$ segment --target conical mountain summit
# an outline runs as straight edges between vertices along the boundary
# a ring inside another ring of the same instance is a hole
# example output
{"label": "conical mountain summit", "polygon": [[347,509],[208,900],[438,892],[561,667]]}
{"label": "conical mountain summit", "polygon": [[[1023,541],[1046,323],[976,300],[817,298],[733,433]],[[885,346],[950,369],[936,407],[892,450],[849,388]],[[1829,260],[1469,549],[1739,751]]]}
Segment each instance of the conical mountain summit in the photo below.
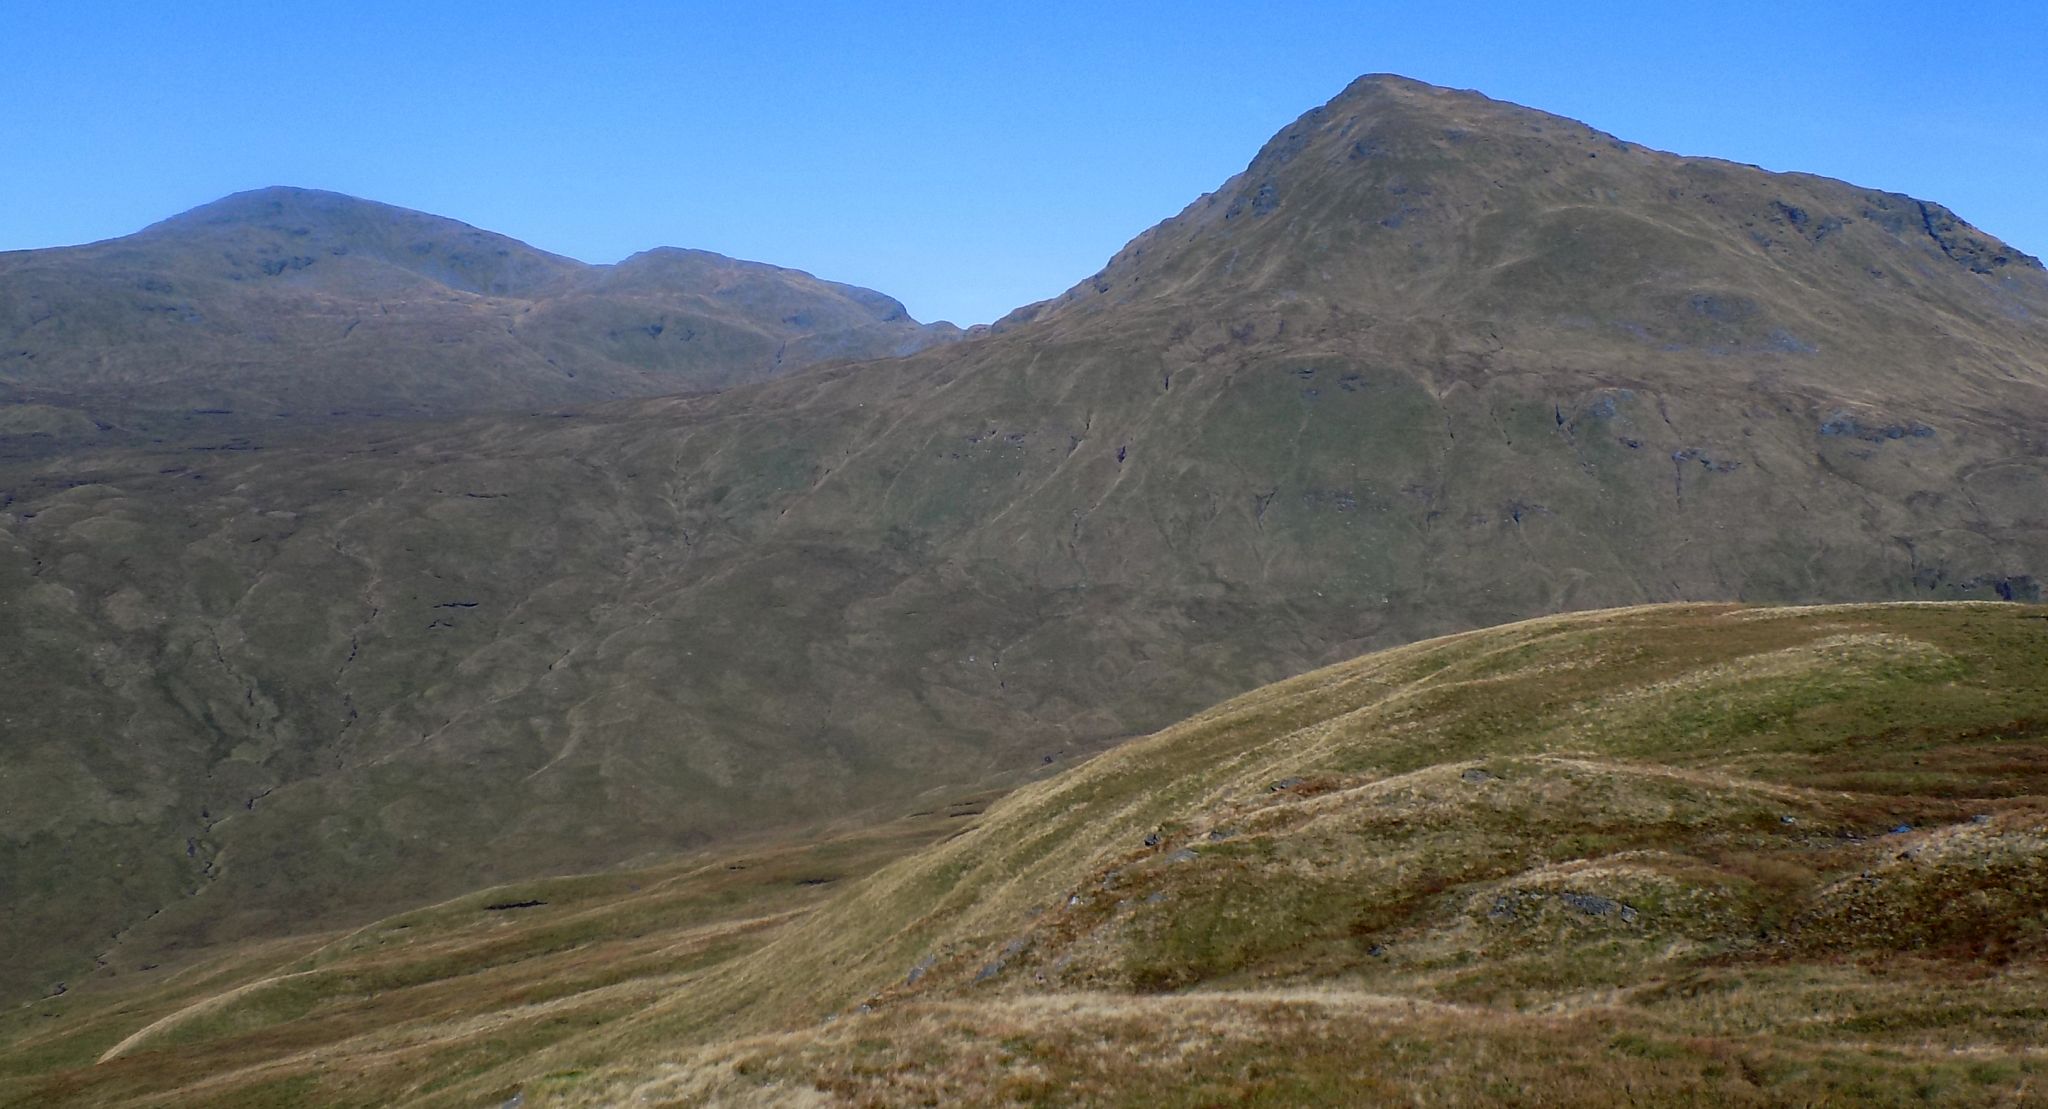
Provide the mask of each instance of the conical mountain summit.
{"label": "conical mountain summit", "polygon": [[[1753,166],[1660,153],[1544,112],[1392,76],[1366,76],[1274,137],[1241,174],[1133,241],[1101,271],[1059,298],[1014,312],[1003,327],[1041,319],[1071,325],[1111,308],[1144,315],[1172,307],[1236,308],[1282,314],[1317,333],[1373,338],[1397,349],[1462,346],[1470,356],[1541,357],[1592,368],[1622,362],[1641,373],[1742,359],[1772,365],[1944,363],[1957,372],[2007,377],[2048,342],[2048,277],[2039,261],[1966,224],[1942,205],[1809,175],[1764,173]],[[1873,381],[1899,401],[1934,400],[1912,388],[1929,375],[1917,373]]]}

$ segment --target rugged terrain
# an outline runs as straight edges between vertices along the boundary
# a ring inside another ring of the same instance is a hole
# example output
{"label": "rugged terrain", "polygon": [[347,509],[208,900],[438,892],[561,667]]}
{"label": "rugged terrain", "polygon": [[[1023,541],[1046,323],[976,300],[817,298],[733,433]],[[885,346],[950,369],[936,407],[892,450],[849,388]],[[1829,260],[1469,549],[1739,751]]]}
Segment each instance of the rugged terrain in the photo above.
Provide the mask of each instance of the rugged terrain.
{"label": "rugged terrain", "polygon": [[2048,281],[2037,263],[1931,203],[1849,184],[1649,151],[1554,116],[1394,78],[1366,78],[1276,137],[1238,178],[1136,240],[1092,280],[977,337],[888,361],[832,365],[719,393],[285,441],[196,440],[158,450],[74,451],[0,469],[0,669],[40,695],[0,704],[10,754],[1,788],[6,995],[28,997],[190,948],[374,917],[491,882],[668,856],[753,832],[801,832],[934,807],[968,784],[1012,785],[1245,690],[1367,649],[1549,612],[1669,600],[2039,599],[2048,553]]}
{"label": "rugged terrain", "polygon": [[652,871],[502,886],[344,933],[226,947],[201,960],[99,982],[0,1019],[0,1103],[35,1104],[604,1104],[1305,1103],[1857,1105],[2038,1104],[2048,1075],[2048,1012],[2048,620],[2033,606],[1981,603],[1774,608],[1670,605],[1553,617],[1381,651],[1252,692],[981,808],[980,799],[804,849],[731,848]]}
{"label": "rugged terrain", "polygon": [[230,196],[125,237],[79,247],[0,253],[0,446],[17,450],[128,437],[234,433],[266,440],[300,425],[554,409],[608,399],[723,388],[832,359],[893,356],[958,337],[951,325],[920,326],[889,296],[794,271],[693,250],[655,249],[610,266],[585,265],[455,221],[317,190],[273,188]]}

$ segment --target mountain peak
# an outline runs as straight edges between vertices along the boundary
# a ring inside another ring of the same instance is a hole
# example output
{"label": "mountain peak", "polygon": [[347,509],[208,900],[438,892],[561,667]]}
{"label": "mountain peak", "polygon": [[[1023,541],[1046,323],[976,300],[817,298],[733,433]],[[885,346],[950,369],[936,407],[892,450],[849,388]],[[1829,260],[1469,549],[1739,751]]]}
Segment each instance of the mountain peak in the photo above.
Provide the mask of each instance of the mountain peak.
{"label": "mountain peak", "polygon": [[17,336],[0,356],[0,400],[15,389],[79,404],[118,404],[149,412],[442,415],[722,388],[824,362],[897,356],[958,337],[957,328],[920,326],[891,296],[795,271],[698,250],[657,248],[612,266],[589,266],[463,222],[326,190],[273,186],[224,196],[127,236],[90,244],[0,255],[0,330]]}
{"label": "mountain peak", "polygon": [[194,222],[215,223],[261,219],[294,211],[319,211],[336,212],[360,209],[403,212],[407,210],[333,191],[285,185],[273,185],[232,193],[161,221],[159,225]]}
{"label": "mountain peak", "polygon": [[143,234],[192,231],[203,228],[252,227],[284,231],[296,235],[321,234],[345,234],[374,226],[405,225],[414,230],[431,230],[445,234],[492,234],[460,221],[328,190],[277,185],[237,192],[170,217],[144,229]]}
{"label": "mountain peak", "polygon": [[[1785,174],[1716,159],[1674,155],[1627,142],[1572,119],[1388,73],[1360,78],[1274,135],[1240,174],[1132,241],[1100,271],[1055,300],[1028,306],[999,322],[998,331],[1033,321],[1080,320],[1110,306],[1173,305],[1193,316],[1288,301],[1304,316],[1319,310],[1380,318],[1435,318],[1467,309],[1476,334],[1516,322],[1544,330],[1591,315],[1604,327],[1632,335],[1649,334],[1696,297],[1735,291],[1758,306],[1798,303],[1812,286],[1908,279],[1962,307],[1977,294],[1953,282],[2007,281],[2033,305],[2048,300],[2038,262],[1930,202],[1805,174]],[[1738,345],[1796,333],[1787,320],[1768,327],[1762,310],[1746,318],[1764,330],[1729,338]],[[1653,349],[1688,345],[1676,335],[1658,335]],[[2036,317],[2016,308],[2012,325]],[[1873,333],[1859,323],[1844,338]],[[1780,339],[1794,348],[1819,341]]]}
{"label": "mountain peak", "polygon": [[1378,99],[1419,106],[1446,99],[1468,100],[1494,104],[1502,103],[1473,90],[1465,90],[1436,85],[1400,74],[1383,72],[1360,75],[1322,107],[1326,109],[1350,103]]}
{"label": "mountain peak", "polygon": [[[227,263],[222,275],[236,280],[290,275],[315,284],[341,283],[354,289],[366,280],[386,288],[393,273],[407,273],[465,292],[504,295],[526,295],[588,270],[586,265],[460,221],[327,190],[277,185],[232,194],[161,221],[120,242],[161,251],[177,251],[201,244],[209,264]],[[381,264],[381,272],[372,275],[363,264]]]}

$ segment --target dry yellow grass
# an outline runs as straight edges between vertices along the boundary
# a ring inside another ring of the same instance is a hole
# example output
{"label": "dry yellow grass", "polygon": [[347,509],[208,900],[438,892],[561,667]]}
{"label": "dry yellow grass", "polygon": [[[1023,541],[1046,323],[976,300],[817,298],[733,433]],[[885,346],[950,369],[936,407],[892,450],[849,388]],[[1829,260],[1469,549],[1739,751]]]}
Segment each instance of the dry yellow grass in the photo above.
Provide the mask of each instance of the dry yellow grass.
{"label": "dry yellow grass", "polygon": [[[1551,618],[1385,651],[1271,686],[1013,793],[977,817],[932,816],[864,839],[763,854],[752,871],[709,865],[480,895],[207,974],[178,988],[87,996],[62,1031],[13,1018],[0,1095],[22,1103],[163,1104],[766,1104],[2034,1104],[2048,1083],[2048,639],[2048,620],[2026,606],[1956,604],[1758,612],[1727,606],[1655,607]],[[503,913],[482,906],[517,897],[552,903]],[[845,878],[837,887],[795,884],[822,869]]]}

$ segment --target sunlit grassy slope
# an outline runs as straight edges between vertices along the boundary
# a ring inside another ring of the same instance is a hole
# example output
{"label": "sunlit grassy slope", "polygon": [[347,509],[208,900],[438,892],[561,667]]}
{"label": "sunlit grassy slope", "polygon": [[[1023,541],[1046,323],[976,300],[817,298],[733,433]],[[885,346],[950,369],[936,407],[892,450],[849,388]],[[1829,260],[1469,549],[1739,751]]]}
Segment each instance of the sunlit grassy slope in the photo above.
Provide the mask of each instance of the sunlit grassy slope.
{"label": "sunlit grassy slope", "polygon": [[8,1019],[4,1095],[22,1103],[209,1103],[652,1104],[1060,1102],[1191,1104],[1429,1099],[1438,1103],[2027,1104],[2048,1088],[2048,612],[2027,605],[1933,604],[1810,608],[1650,607],[1549,618],[1383,651],[1262,689],[1012,794],[944,839],[835,889],[792,882],[853,873],[940,834],[946,814],[739,872],[712,864],[656,883],[620,877],[491,892],[312,945],[260,948],[180,973],[163,986],[44,1001]]}

